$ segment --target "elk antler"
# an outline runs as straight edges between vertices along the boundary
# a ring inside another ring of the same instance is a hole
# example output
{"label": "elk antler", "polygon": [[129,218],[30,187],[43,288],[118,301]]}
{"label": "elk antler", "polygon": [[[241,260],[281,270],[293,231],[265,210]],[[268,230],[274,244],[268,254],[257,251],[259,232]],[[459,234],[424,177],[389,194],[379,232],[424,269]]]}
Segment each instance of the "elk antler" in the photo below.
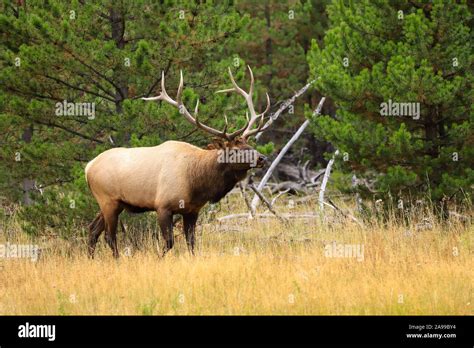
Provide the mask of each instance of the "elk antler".
{"label": "elk antler", "polygon": [[199,98],[197,101],[194,112],[194,116],[190,113],[184,105],[182,101],[182,94],[184,86],[183,77],[182,71],[180,71],[180,81],[177,93],[176,100],[173,100],[168,94],[165,87],[165,81],[164,72],[162,72],[161,85],[162,92],[158,96],[146,98],[140,98],[143,100],[150,101],[155,100],[159,100],[164,101],[178,108],[180,112],[190,123],[203,130],[215,136],[223,138],[227,140],[231,140],[235,137],[234,133],[228,134],[226,132],[228,125],[226,116],[225,121],[226,125],[223,131],[220,131],[203,124],[199,121],[198,116]]}
{"label": "elk antler", "polygon": [[[225,139],[230,141],[241,135],[245,139],[252,135],[265,130],[267,127],[262,130],[264,116],[270,107],[270,99],[267,92],[267,108],[261,114],[257,115],[254,108],[252,99],[254,86],[254,77],[251,69],[248,65],[251,79],[251,85],[248,93],[243,90],[237,85],[229,67],[229,72],[233,88],[219,91],[216,93],[236,92],[244,97],[247,103],[251,117],[246,113],[247,122],[243,127],[229,134],[227,133],[228,123],[227,118],[224,114],[225,122],[225,126],[223,132],[202,124],[198,119],[198,115],[199,99],[198,99],[195,107],[194,116],[187,110],[182,101],[182,94],[184,86],[182,70],[180,73],[180,81],[175,101],[167,94],[165,87],[165,81],[164,72],[162,72],[161,85],[162,92],[157,97],[140,98],[147,101],[158,100],[164,101],[178,108],[181,114],[191,123],[197,127],[211,134]],[[259,126],[255,129],[251,129],[259,117],[260,119]]]}
{"label": "elk antler", "polygon": [[[247,66],[250,74],[251,81],[249,91],[248,93],[239,87],[236,83],[230,68],[228,69],[233,88],[218,91],[217,93],[235,92],[243,96],[247,104],[251,117],[248,121],[246,126],[241,133],[237,134],[239,135],[242,134],[242,138],[246,139],[251,136],[259,132],[263,132],[267,127],[263,128],[264,122],[264,115],[269,111],[270,107],[270,99],[268,93],[266,93],[267,103],[267,107],[262,113],[257,115],[253,103],[254,79],[253,73],[250,67],[251,66]],[[259,118],[260,120],[258,127],[254,129],[252,127]]]}

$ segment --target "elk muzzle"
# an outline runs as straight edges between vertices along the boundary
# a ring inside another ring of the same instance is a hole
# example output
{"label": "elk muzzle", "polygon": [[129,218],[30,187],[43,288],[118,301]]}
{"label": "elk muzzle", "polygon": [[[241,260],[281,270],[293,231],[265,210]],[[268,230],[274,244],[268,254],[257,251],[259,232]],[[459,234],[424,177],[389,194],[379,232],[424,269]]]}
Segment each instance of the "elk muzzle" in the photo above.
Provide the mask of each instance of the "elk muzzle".
{"label": "elk muzzle", "polygon": [[261,168],[266,164],[268,160],[266,156],[263,155],[258,153],[257,163],[256,166],[257,168]]}

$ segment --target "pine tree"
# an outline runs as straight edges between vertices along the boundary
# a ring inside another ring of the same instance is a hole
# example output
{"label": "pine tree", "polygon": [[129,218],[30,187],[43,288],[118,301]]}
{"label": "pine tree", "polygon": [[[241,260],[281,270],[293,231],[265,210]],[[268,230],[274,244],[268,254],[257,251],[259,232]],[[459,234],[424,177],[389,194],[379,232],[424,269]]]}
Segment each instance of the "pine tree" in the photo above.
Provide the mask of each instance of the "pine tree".
{"label": "pine tree", "polygon": [[[83,169],[86,163],[99,153],[113,146],[152,146],[171,139],[185,140],[202,145],[207,141],[204,134],[195,131],[174,108],[156,103],[145,103],[138,97],[154,95],[160,91],[161,71],[165,71],[167,88],[170,93],[176,92],[180,69],[185,73],[185,88],[184,101],[192,107],[199,95],[201,99],[200,113],[203,121],[217,127],[224,125],[221,116],[227,97],[213,94],[223,84],[227,68],[231,63],[231,57],[219,56],[219,48],[235,36],[248,20],[247,16],[240,16],[228,2],[204,3],[172,1],[160,2],[148,0],[91,2],[87,1],[32,0],[27,2],[2,2],[0,20],[0,92],[0,115],[1,151],[0,188],[3,198],[11,202],[18,201],[25,195],[24,203],[35,202],[30,206],[24,207],[23,212],[31,231],[41,231],[46,227],[67,225],[66,232],[79,222],[83,224],[92,218],[96,207],[85,183]],[[89,105],[93,110],[69,110],[70,103]]]}
{"label": "pine tree", "polygon": [[[285,2],[272,0],[256,1],[250,0],[236,2],[237,11],[248,14],[250,18],[246,26],[233,41],[232,45],[226,47],[227,54],[239,57],[246,63],[254,67],[254,73],[259,76],[257,88],[261,103],[260,107],[264,107],[263,92],[268,91],[272,101],[272,111],[277,110],[281,103],[293,96],[295,92],[308,83],[309,71],[305,56],[310,47],[311,39],[322,40],[327,24],[327,16],[324,10],[329,0],[317,0],[307,1],[293,0]],[[263,144],[268,141],[269,148],[281,149],[304,121],[304,103],[316,106],[320,98],[317,91],[309,90],[304,95],[297,99],[295,103],[265,132],[259,142]],[[304,161],[311,158],[313,166],[324,159],[322,155],[329,145],[325,142],[316,140],[313,135],[308,132],[295,144],[285,158],[298,157],[303,148],[307,149]]]}
{"label": "pine tree", "polygon": [[[427,2],[377,1],[336,1],[327,8],[331,25],[325,36],[324,45],[313,44],[308,57],[312,78],[320,77],[317,86],[321,92],[334,100],[338,108],[335,118],[327,116],[315,119],[313,123],[314,134],[328,140],[344,154],[349,161],[341,162],[342,169],[376,180],[375,188],[383,198],[389,193],[399,199],[428,195],[446,213],[448,202],[471,197],[474,181],[473,84],[472,15],[472,7],[439,1]],[[397,115],[394,103],[419,103],[420,114],[414,109],[407,115]],[[394,112],[384,112],[390,102]]]}

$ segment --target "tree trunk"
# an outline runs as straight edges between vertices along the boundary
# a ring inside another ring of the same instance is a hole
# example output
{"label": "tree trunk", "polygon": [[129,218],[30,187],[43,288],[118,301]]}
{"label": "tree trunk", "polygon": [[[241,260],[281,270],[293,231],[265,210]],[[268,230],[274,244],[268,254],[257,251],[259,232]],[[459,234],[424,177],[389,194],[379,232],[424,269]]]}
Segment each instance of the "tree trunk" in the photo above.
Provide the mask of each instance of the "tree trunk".
{"label": "tree trunk", "polygon": [[[263,188],[271,176],[274,170],[281,160],[286,153],[293,144],[300,136],[309,124],[311,120],[306,120],[300,127],[297,131],[280,152],[276,158],[272,163],[270,167],[258,185],[257,190],[261,192]],[[251,207],[252,213],[256,211],[256,208],[260,200],[256,194],[252,200]],[[323,97],[317,107],[313,114],[313,116],[319,115],[325,100],[325,97]]]}
{"label": "tree trunk", "polygon": [[[125,45],[124,35],[125,33],[125,19],[121,8],[116,5],[112,5],[110,12],[110,20],[112,36],[112,39],[115,43],[117,48],[124,49]],[[120,115],[123,111],[123,105],[122,107],[123,100],[127,99],[129,90],[128,86],[124,77],[123,70],[127,68],[125,61],[119,63],[120,65],[115,67],[114,78],[118,87],[115,89],[115,104],[116,112]],[[130,140],[130,134],[126,133],[119,141],[120,144],[127,144]]]}
{"label": "tree trunk", "polygon": [[[265,43],[265,51],[266,65],[268,66],[272,66],[272,40],[270,35],[271,29],[271,11],[269,2],[268,0],[265,4],[265,15],[267,30],[267,36],[268,36]],[[272,73],[270,68],[268,79],[267,87],[271,90]]]}
{"label": "tree trunk", "polygon": [[[27,206],[32,204],[34,202],[33,201],[30,194],[35,185],[35,183],[34,179],[28,178],[24,178],[23,181],[22,185],[23,191],[23,205]],[[33,129],[32,125],[29,125],[24,131],[22,135],[22,140],[26,143],[30,143],[32,138],[33,133]]]}

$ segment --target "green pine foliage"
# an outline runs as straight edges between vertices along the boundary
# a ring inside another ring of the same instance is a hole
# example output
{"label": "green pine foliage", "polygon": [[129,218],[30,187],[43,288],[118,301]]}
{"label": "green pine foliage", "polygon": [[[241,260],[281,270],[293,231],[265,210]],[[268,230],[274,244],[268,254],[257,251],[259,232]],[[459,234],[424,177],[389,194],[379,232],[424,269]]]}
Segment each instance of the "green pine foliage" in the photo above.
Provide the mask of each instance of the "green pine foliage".
{"label": "green pine foliage", "polygon": [[[206,135],[194,129],[175,108],[163,103],[143,102],[140,97],[154,95],[159,92],[161,71],[165,71],[167,91],[173,96],[179,81],[179,71],[183,69],[185,81],[184,101],[191,109],[199,97],[201,121],[216,128],[224,128],[224,113],[228,115],[232,130],[244,126],[246,105],[240,96],[213,93],[230,85],[226,68],[231,67],[237,82],[245,88],[248,84],[247,64],[251,65],[256,76],[255,105],[258,110],[265,108],[265,91],[269,93],[275,108],[306,83],[309,71],[305,56],[313,37],[322,38],[326,21],[323,1],[258,2],[252,1],[186,2],[180,1],[87,1],[31,0],[26,4],[5,2],[1,3],[0,28],[2,50],[0,54],[0,126],[3,134],[0,155],[2,166],[0,170],[1,199],[7,204],[17,202],[22,203],[21,217],[28,232],[45,234],[48,229],[61,230],[66,235],[86,226],[98,210],[84,179],[83,168],[88,161],[106,149],[118,146],[153,146],[168,140],[183,140],[202,146],[210,141]],[[64,115],[57,112],[66,103],[94,103],[94,115]],[[277,133],[269,132],[269,142],[259,144],[259,149],[269,155],[286,140]],[[301,101],[295,107],[288,123],[294,128],[304,121]],[[319,20],[318,26],[312,26],[311,20]],[[287,129],[287,124],[274,127]]]}
{"label": "green pine foliage", "polygon": [[[311,79],[318,78],[317,89],[334,101],[338,108],[335,117],[325,116],[315,118],[311,125],[314,134],[327,140],[347,156],[347,161],[338,161],[343,171],[376,180],[377,195],[384,199],[388,194],[399,199],[427,196],[444,207],[447,203],[471,198],[474,182],[473,81],[473,35],[471,28],[474,8],[463,3],[459,5],[444,1],[412,2],[379,0],[375,1],[334,1],[327,9],[331,25],[321,45],[314,41],[308,56]],[[418,118],[415,112],[404,116],[384,115],[383,104],[388,102],[419,103],[420,111]]]}
{"label": "green pine foliage", "polygon": [[[50,0],[4,1],[0,5],[0,215],[4,216],[16,206],[21,205],[19,216],[25,231],[32,234],[57,234],[65,237],[83,232],[98,210],[84,177],[85,164],[103,151],[113,147],[154,146],[168,140],[181,140],[205,147],[210,138],[189,124],[176,109],[164,103],[142,101],[140,97],[156,95],[160,91],[161,71],[165,72],[167,91],[172,96],[176,93],[181,69],[185,78],[184,102],[191,110],[199,98],[201,121],[215,128],[224,128],[223,113],[228,116],[231,131],[245,124],[246,104],[239,95],[214,93],[231,85],[226,70],[231,67],[237,82],[246,90],[249,82],[246,66],[251,65],[256,79],[254,102],[257,110],[265,108],[265,91],[270,94],[273,111],[309,81],[317,79],[313,90],[300,97],[289,113],[285,112],[261,139],[257,149],[269,157],[277,153],[305,119],[303,111],[314,109],[323,94],[327,97],[324,116],[313,119],[311,129],[293,147],[287,157],[304,156],[303,160],[312,159],[312,166],[324,166],[315,161],[331,145],[348,158],[336,162],[336,167],[361,178],[376,179],[377,198],[428,196],[435,201],[459,201],[470,198],[474,181],[473,90],[472,5],[435,2],[314,0],[164,1],[143,0],[131,1],[70,1]],[[420,117],[381,116],[381,104],[390,102],[420,103]],[[351,189],[350,177],[336,172],[332,177],[334,188]],[[151,223],[146,217],[134,218],[120,216],[128,223]],[[69,113],[67,109],[81,104],[95,107]]]}
{"label": "green pine foliage", "polygon": [[[179,80],[179,71],[184,70],[185,84],[184,102],[192,109],[199,95],[201,120],[215,127],[223,127],[222,112],[228,103],[225,95],[215,95],[214,91],[228,84],[224,79],[233,58],[221,54],[221,50],[242,28],[248,21],[248,16],[237,13],[228,2],[213,3],[138,1],[72,2],[39,0],[27,2],[27,6],[5,2],[1,4],[0,27],[2,49],[0,55],[0,127],[2,134],[0,156],[2,164],[0,172],[2,199],[8,202],[35,202],[23,208],[22,215],[27,231],[45,233],[48,228],[72,232],[75,226],[84,226],[94,217],[97,207],[86,185],[83,170],[86,163],[102,151],[115,146],[152,146],[171,139],[184,140],[203,146],[208,140],[204,134],[195,131],[173,107],[159,103],[142,101],[138,97],[155,95],[160,91],[161,70],[165,71],[167,88],[171,96],[175,93]],[[59,114],[57,106],[65,102],[94,104],[94,114]],[[244,123],[242,115],[235,121],[235,128]]]}

